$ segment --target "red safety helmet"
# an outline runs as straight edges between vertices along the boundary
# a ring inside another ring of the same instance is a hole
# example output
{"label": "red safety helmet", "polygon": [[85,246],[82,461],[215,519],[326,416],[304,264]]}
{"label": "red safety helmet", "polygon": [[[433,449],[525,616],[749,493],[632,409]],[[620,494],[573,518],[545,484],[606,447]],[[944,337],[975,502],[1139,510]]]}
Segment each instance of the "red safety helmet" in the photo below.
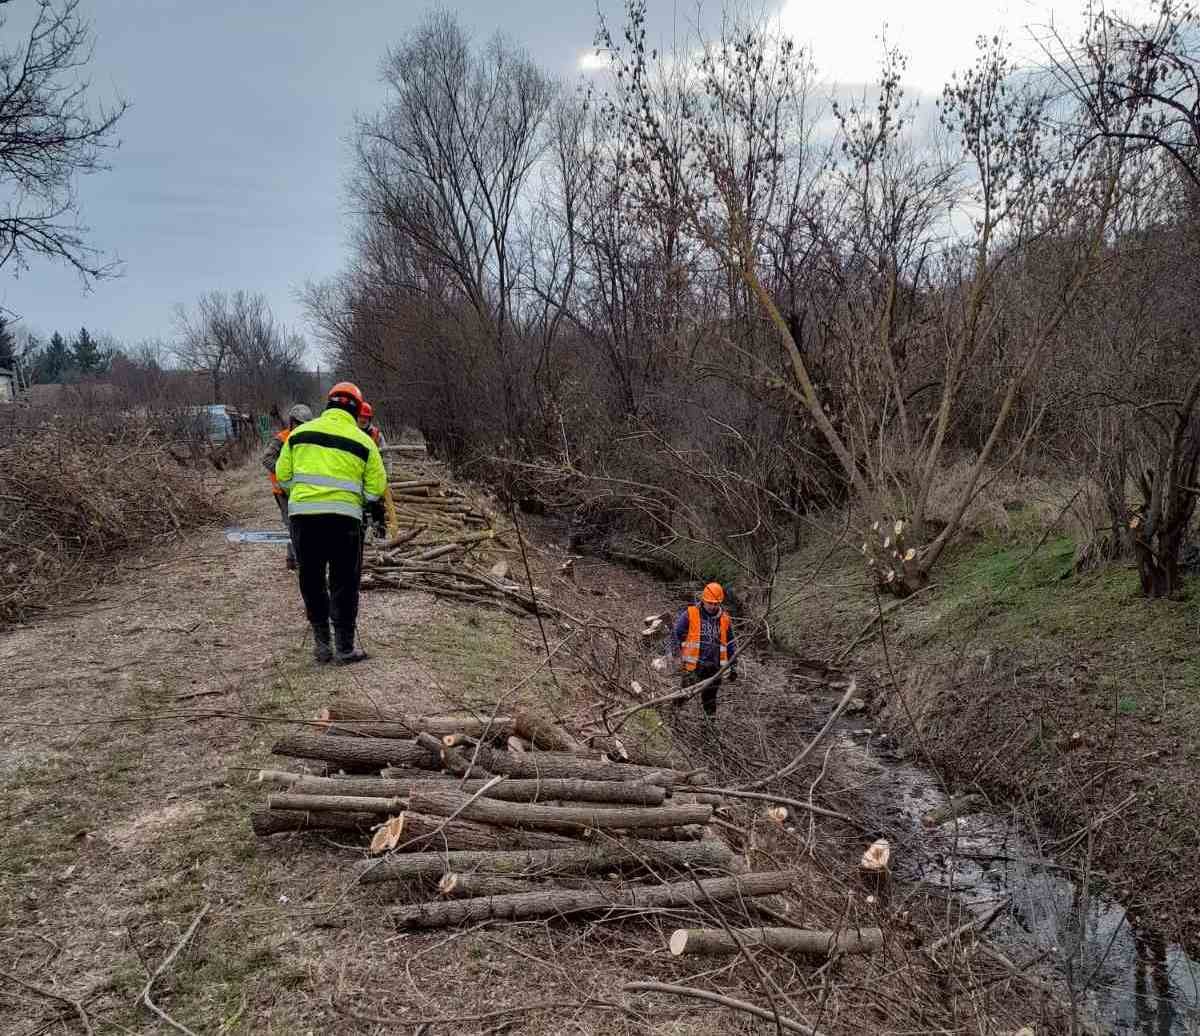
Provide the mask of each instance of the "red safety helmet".
{"label": "red safety helmet", "polygon": [[332,387],[328,395],[328,400],[347,406],[353,413],[357,414],[363,405],[364,401],[361,391],[353,382],[344,381],[336,384]]}
{"label": "red safety helmet", "polygon": [[364,400],[359,409],[359,416],[369,419],[373,416],[373,408],[371,404]]}

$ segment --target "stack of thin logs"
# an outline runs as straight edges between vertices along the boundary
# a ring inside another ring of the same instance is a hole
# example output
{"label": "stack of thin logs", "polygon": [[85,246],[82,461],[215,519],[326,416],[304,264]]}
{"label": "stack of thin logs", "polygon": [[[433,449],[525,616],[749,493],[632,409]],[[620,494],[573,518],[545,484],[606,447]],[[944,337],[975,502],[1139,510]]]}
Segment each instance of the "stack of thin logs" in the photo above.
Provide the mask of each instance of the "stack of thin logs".
{"label": "stack of thin logs", "polygon": [[454,599],[496,606],[520,616],[534,611],[536,606],[552,613],[553,609],[539,600],[536,604],[530,590],[509,579],[507,562],[502,561],[488,568],[476,562],[481,551],[502,542],[491,513],[470,499],[466,491],[449,484],[432,464],[423,469],[390,474],[389,489],[396,533],[385,540],[371,544],[364,558],[363,589],[419,590]]}
{"label": "stack of thin logs", "polygon": [[[284,736],[273,746],[273,754],[323,763],[328,777],[280,770],[261,770],[259,780],[281,787],[251,817],[257,835],[324,829],[361,835],[374,858],[362,862],[355,882],[406,891],[418,901],[393,905],[390,918],[401,928],[432,928],[480,922],[586,914],[645,916],[647,911],[692,908],[754,923],[754,898],[784,893],[794,881],[793,871],[752,872],[709,825],[720,799],[686,790],[700,775],[654,764],[653,757],[623,763],[584,745],[551,718],[523,709],[509,716],[451,715],[422,716],[369,704],[342,703],[322,709],[313,732]],[[866,952],[881,941],[876,930],[859,930],[853,935],[758,926],[741,930],[751,942],[805,953]],[[738,952],[739,940],[722,928],[680,930],[670,943],[673,954]]]}

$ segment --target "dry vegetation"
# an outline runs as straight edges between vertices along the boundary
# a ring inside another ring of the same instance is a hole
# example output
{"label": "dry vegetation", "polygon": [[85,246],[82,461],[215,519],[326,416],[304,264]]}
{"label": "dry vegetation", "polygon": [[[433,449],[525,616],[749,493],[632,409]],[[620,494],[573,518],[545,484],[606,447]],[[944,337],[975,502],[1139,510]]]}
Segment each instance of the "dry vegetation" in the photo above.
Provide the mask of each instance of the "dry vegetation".
{"label": "dry vegetation", "polygon": [[119,561],[141,547],[166,545],[193,529],[228,517],[215,495],[216,484],[209,469],[182,465],[168,449],[160,429],[136,422],[100,421],[87,417],[66,421],[47,414],[42,422],[30,422],[0,446],[0,628],[53,605],[63,597],[83,595],[94,589]]}

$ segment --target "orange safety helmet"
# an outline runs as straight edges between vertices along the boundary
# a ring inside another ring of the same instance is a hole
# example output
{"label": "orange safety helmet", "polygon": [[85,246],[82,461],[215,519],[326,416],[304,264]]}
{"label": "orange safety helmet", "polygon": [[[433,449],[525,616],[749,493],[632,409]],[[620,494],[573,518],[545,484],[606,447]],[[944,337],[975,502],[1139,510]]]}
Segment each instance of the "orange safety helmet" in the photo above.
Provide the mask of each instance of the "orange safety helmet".
{"label": "orange safety helmet", "polygon": [[359,409],[359,416],[369,419],[373,416],[373,408],[371,404],[364,400]]}
{"label": "orange safety helmet", "polygon": [[722,586],[719,583],[711,582],[704,587],[701,597],[702,602],[712,604],[721,604],[724,600],[725,594]]}
{"label": "orange safety helmet", "polygon": [[358,413],[364,403],[363,396],[357,385],[347,380],[336,384],[332,387],[328,395],[328,401],[333,402],[339,402],[343,404],[352,404],[351,409],[354,414]]}

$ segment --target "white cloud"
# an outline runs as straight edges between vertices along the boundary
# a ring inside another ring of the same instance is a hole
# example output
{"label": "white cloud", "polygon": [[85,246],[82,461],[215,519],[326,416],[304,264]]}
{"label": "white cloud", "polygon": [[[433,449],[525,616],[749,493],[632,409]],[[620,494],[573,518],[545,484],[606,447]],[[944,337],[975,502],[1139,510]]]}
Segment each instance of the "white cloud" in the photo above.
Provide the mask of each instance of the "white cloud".
{"label": "white cloud", "polygon": [[906,4],[890,0],[852,0],[852,7],[815,0],[784,0],[779,16],[781,27],[799,43],[809,45],[821,79],[841,83],[871,83],[878,78],[884,32],[889,45],[898,47],[910,58],[904,81],[925,92],[939,93],[952,71],[966,67],[974,59],[976,37],[1000,33],[1012,43],[1015,58],[1036,59],[1038,51],[1033,35],[1044,36],[1051,23],[1071,39],[1080,23],[1080,0],[910,0]]}
{"label": "white cloud", "polygon": [[589,50],[580,54],[577,61],[578,68],[584,72],[600,71],[609,68],[612,62],[611,56],[606,52],[599,52],[595,50]]}

